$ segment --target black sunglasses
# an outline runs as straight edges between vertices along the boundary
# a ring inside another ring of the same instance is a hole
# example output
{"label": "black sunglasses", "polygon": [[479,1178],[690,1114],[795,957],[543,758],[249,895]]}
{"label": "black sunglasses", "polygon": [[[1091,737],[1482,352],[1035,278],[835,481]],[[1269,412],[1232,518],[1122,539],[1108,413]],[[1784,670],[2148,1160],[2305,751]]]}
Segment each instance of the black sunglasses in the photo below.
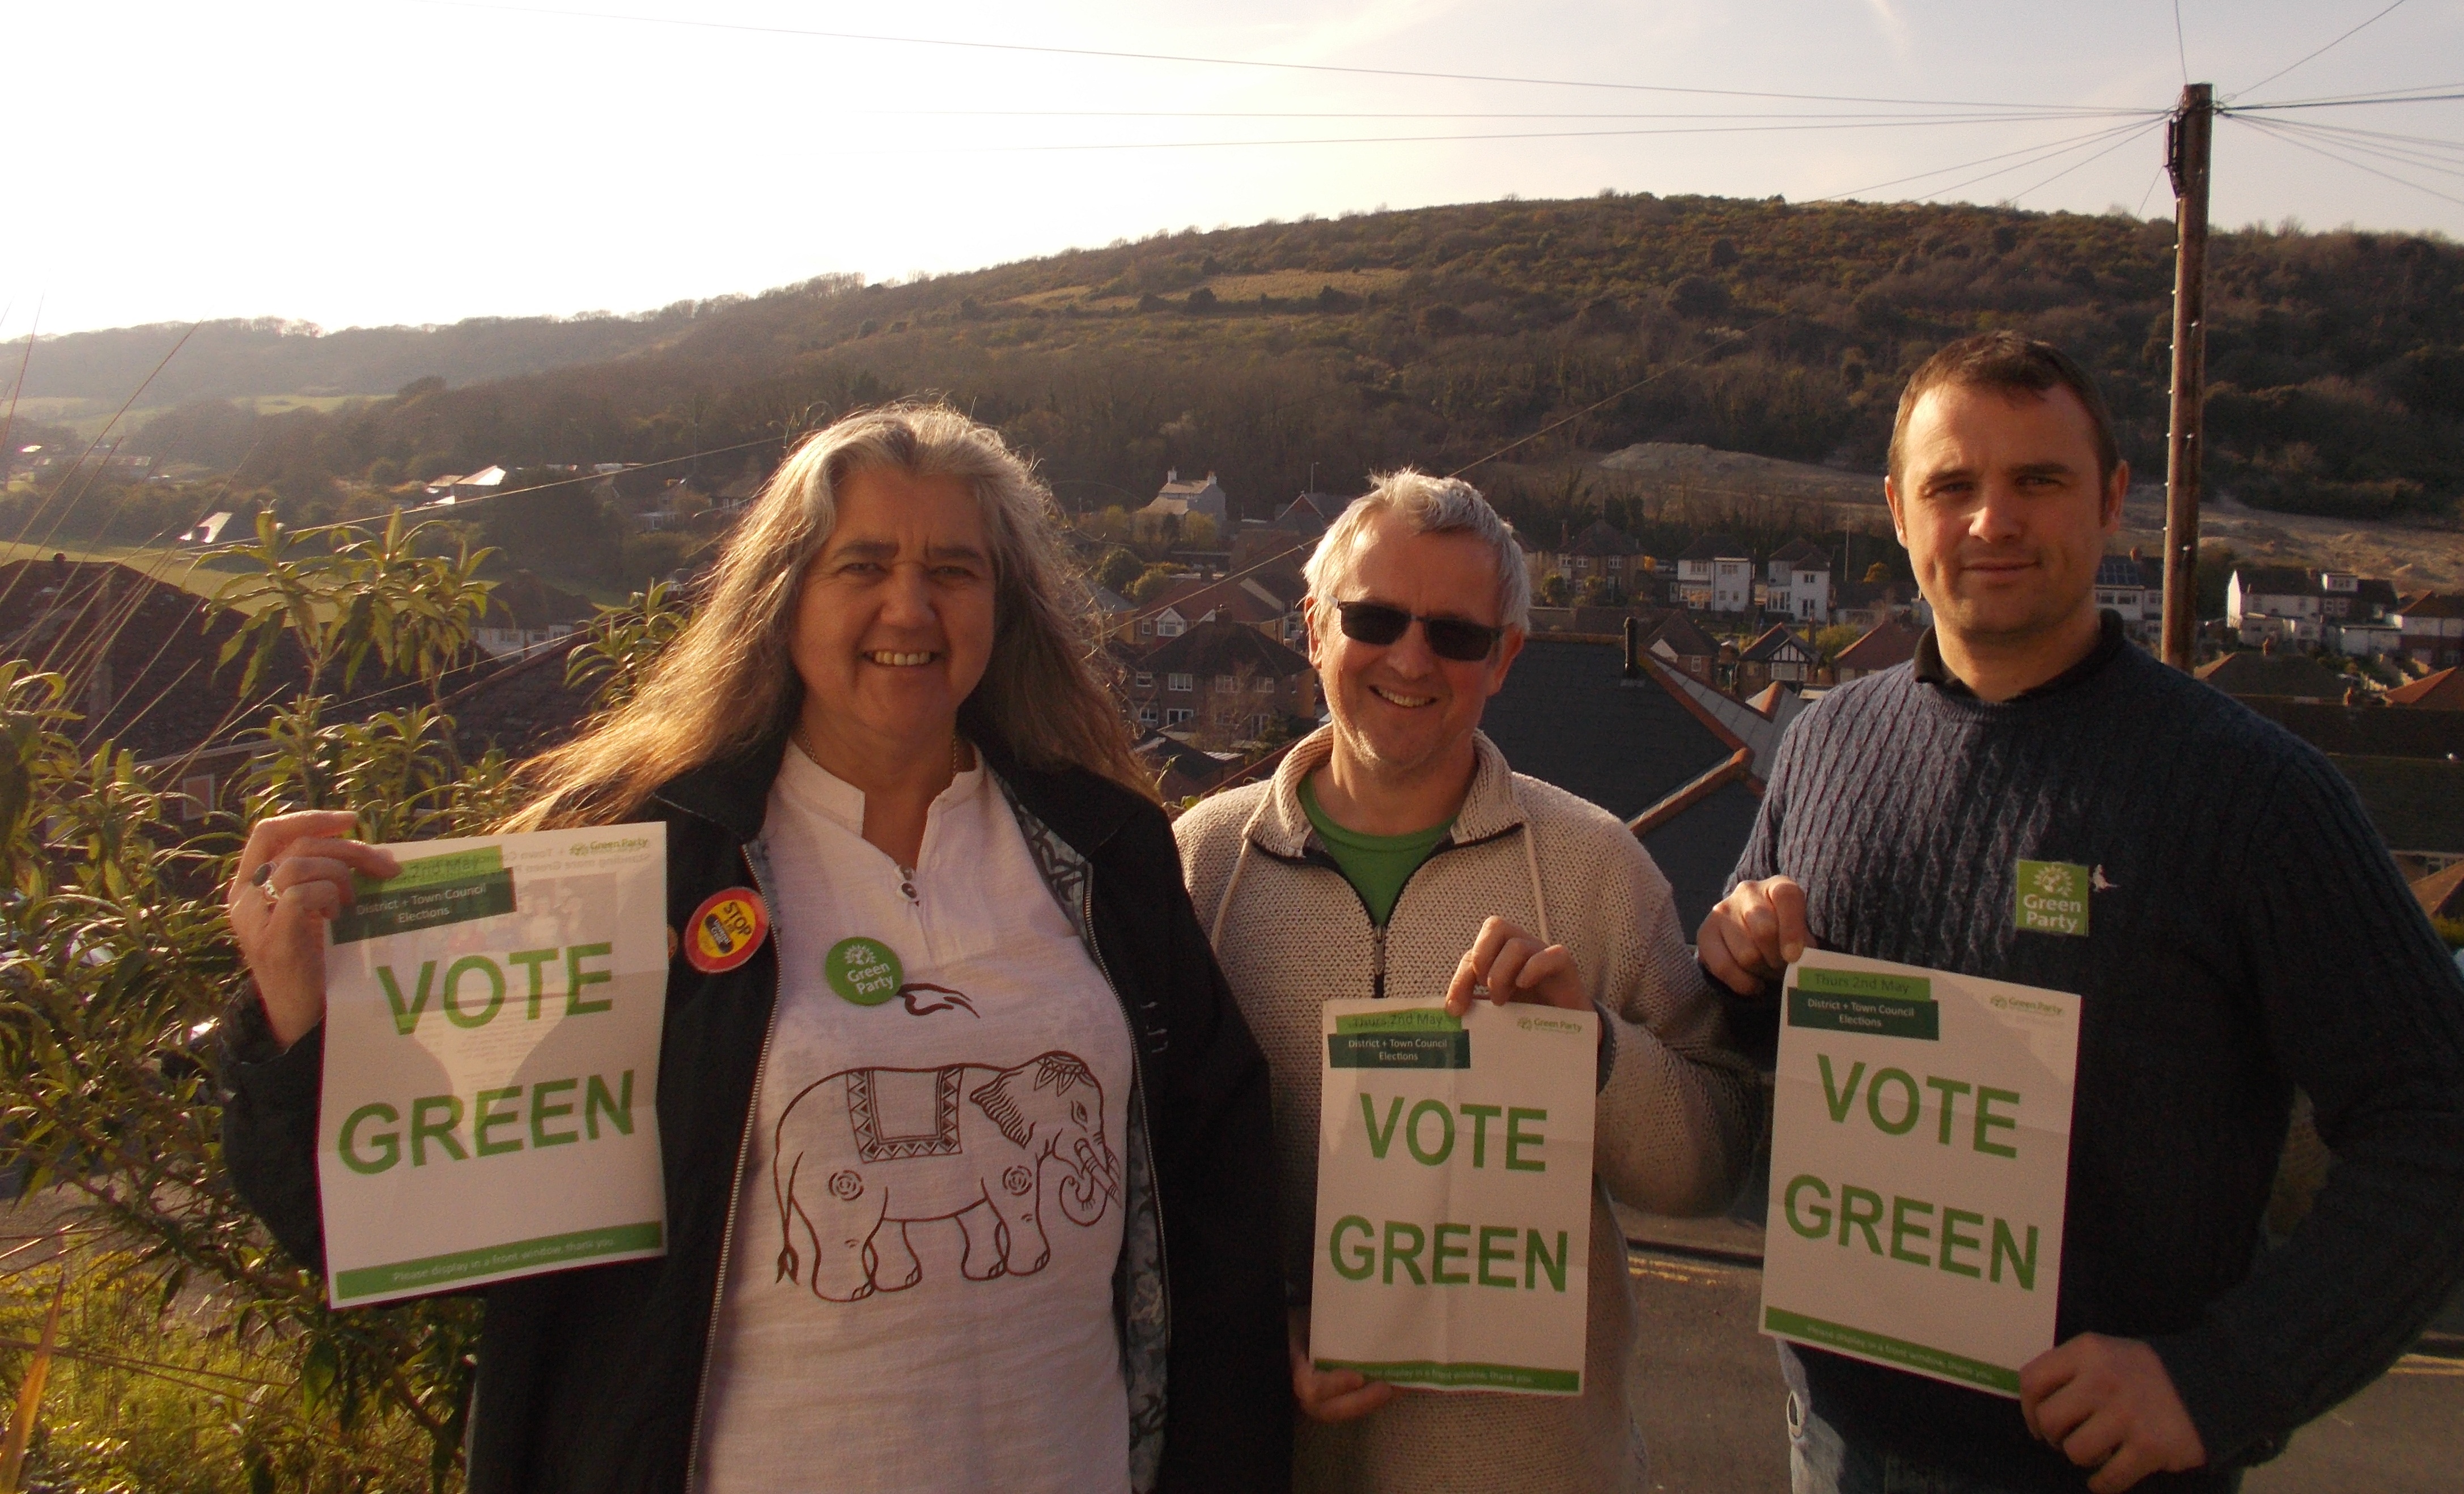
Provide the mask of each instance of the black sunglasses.
{"label": "black sunglasses", "polygon": [[1457,618],[1413,614],[1401,608],[1373,602],[1335,602],[1344,636],[1373,646],[1390,646],[1400,639],[1414,621],[1421,623],[1429,650],[1439,657],[1458,662],[1477,662],[1488,658],[1506,629]]}

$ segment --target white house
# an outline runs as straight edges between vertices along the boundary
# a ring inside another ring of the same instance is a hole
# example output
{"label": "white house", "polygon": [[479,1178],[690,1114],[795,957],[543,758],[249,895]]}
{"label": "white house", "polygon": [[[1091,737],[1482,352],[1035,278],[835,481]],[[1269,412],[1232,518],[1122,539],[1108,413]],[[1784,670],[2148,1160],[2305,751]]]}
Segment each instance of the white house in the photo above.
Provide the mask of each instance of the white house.
{"label": "white house", "polygon": [[1767,558],[1764,609],[1783,615],[1797,623],[1819,626],[1830,621],[1833,597],[1831,560],[1828,552],[1802,538],[1792,541]]}
{"label": "white house", "polygon": [[441,476],[425,486],[424,495],[432,500],[444,503],[456,503],[492,495],[500,491],[509,473],[500,466],[492,465],[469,474]]}
{"label": "white house", "polygon": [[2317,644],[2320,639],[2320,594],[2306,570],[2289,567],[2236,566],[2229,579],[2227,588],[2227,623],[2245,645],[2255,647],[2271,638],[2281,642]]}
{"label": "white house", "polygon": [[2255,647],[2266,640],[2326,647],[2353,654],[2383,651],[2388,644],[2400,641],[2400,629],[2393,640],[2385,633],[2399,604],[2390,582],[2345,573],[2288,567],[2236,566],[2227,585],[2227,622],[2245,645]]}
{"label": "white house", "polygon": [[2464,665],[2464,594],[2431,593],[2400,605],[2392,619],[2400,630],[2400,648],[2408,660],[2432,670]]}
{"label": "white house", "polygon": [[1221,529],[1226,523],[1228,496],[1218,481],[1216,473],[1210,470],[1203,481],[1181,481],[1176,469],[1171,469],[1155,498],[1138,511],[1138,517],[1154,524],[1168,516],[1183,519],[1195,515],[1207,517]]}
{"label": "white house", "polygon": [[1743,614],[1751,608],[1753,589],[1753,567],[1749,552],[1730,536],[1713,535],[1700,538],[1678,558],[1678,602],[1690,609],[1722,613]]}

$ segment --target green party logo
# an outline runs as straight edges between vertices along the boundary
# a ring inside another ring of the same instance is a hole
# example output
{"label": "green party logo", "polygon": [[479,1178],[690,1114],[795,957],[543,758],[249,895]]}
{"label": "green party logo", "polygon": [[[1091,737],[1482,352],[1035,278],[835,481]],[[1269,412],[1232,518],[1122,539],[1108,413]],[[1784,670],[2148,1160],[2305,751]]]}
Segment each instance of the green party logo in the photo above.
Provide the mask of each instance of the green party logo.
{"label": "green party logo", "polygon": [[880,1005],[894,997],[904,983],[903,969],[897,955],[879,940],[857,936],[842,939],[830,949],[825,962],[825,977],[835,993],[850,1003],[867,1007]]}
{"label": "green party logo", "polygon": [[2077,936],[2089,934],[2089,869],[2083,865],[2020,859],[2017,863],[2014,918],[2019,931]]}

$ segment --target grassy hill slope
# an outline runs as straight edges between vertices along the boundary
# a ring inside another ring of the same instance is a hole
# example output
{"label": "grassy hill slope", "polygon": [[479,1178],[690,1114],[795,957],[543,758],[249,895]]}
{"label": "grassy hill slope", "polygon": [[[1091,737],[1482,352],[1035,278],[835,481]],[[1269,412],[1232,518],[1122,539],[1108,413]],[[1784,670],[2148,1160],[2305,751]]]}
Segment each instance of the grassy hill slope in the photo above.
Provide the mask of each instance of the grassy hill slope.
{"label": "grassy hill slope", "polygon": [[[2170,226],[2126,218],[1977,209],[1607,195],[1570,202],[1502,202],[1158,236],[906,284],[862,287],[836,276],[702,309],[629,355],[451,389],[427,384],[356,409],[233,416],[210,445],[303,517],[331,501],[334,479],[556,462],[651,459],[790,435],[852,406],[911,392],[941,391],[1033,449],[1073,506],[1143,501],[1166,467],[1216,471],[1251,514],[1309,485],[1342,489],[1386,464],[1452,469],[1611,394],[1605,406],[1516,455],[1530,463],[1661,440],[1875,471],[1903,372],[1947,339],[1982,328],[2013,326],[2057,341],[2098,370],[2142,473],[2162,472],[2170,279]],[[2464,249],[2438,237],[2253,230],[2216,235],[2211,290],[2211,482],[2254,506],[2353,517],[2452,515],[2464,489]]]}

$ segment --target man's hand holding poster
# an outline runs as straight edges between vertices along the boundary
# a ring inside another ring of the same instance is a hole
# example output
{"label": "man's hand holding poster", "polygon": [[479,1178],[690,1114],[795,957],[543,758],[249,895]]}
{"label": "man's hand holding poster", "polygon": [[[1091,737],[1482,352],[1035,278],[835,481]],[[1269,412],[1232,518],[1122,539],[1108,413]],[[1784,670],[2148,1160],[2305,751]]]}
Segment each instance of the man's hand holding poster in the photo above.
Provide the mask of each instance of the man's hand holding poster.
{"label": "man's hand holding poster", "polygon": [[2009,1396],[2018,1395],[2018,1368],[2054,1346],[2080,1000],[2075,995],[1812,951],[1788,971],[1779,1047],[1763,1303],[1763,1330],[1775,1336]]}
{"label": "man's hand holding poster", "polygon": [[667,964],[664,825],[650,824],[397,845],[401,875],[359,885],[356,902],[330,923],[319,1153],[330,1302],[337,1307],[373,1303],[587,1263],[657,1255],[664,1250],[664,1200],[655,1104]]}
{"label": "man's hand holding poster", "polygon": [[1449,1017],[1441,1001],[1342,1000],[1327,1002],[1310,1353],[1318,1369],[1351,1369],[1378,1381],[1425,1387],[1571,1395],[1581,1392],[1585,1347],[1597,1014],[1478,1000],[1463,1018]]}

